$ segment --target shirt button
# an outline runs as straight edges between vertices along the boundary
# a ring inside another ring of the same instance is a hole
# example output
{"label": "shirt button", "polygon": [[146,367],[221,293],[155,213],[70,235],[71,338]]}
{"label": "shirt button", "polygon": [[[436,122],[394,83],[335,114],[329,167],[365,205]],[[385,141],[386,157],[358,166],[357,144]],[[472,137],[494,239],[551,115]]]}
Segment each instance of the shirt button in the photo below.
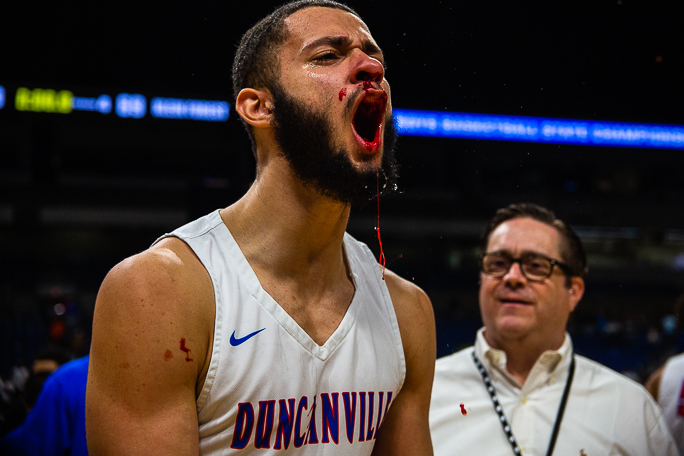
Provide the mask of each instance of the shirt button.
{"label": "shirt button", "polygon": [[496,354],[495,354],[493,358],[494,362],[498,363],[500,360],[500,355]]}
{"label": "shirt button", "polygon": [[526,397],[522,397],[521,400],[522,403],[525,404],[528,402],[528,398]]}

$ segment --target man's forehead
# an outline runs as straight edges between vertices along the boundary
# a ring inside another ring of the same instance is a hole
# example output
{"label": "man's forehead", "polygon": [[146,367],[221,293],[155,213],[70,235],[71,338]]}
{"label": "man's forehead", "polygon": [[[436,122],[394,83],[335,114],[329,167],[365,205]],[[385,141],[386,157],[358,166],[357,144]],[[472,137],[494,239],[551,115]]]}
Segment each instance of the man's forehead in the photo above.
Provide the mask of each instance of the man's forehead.
{"label": "man's forehead", "polygon": [[524,252],[533,252],[540,253],[556,258],[559,254],[559,234],[557,229],[545,223],[529,218],[515,218],[501,223],[490,235],[487,251],[495,251],[504,250],[518,254]]}
{"label": "man's forehead", "polygon": [[340,9],[324,7],[308,7],[294,13],[285,19],[289,34],[286,45],[299,49],[306,47],[310,43],[325,36],[345,36],[352,39],[358,38],[363,41],[369,41],[375,43],[366,24],[354,14]]}

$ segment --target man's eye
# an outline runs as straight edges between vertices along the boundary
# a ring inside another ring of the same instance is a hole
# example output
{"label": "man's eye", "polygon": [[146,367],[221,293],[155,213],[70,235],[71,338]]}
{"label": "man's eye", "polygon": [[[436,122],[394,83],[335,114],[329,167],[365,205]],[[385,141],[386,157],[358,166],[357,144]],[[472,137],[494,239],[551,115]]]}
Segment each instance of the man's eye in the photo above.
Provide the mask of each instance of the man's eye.
{"label": "man's eye", "polygon": [[494,259],[490,261],[490,267],[494,268],[495,269],[501,269],[505,268],[508,264],[508,261],[505,259],[500,259]]}
{"label": "man's eye", "polygon": [[327,52],[325,53],[315,57],[314,60],[317,61],[329,61],[337,59],[338,57],[335,53],[331,52]]}

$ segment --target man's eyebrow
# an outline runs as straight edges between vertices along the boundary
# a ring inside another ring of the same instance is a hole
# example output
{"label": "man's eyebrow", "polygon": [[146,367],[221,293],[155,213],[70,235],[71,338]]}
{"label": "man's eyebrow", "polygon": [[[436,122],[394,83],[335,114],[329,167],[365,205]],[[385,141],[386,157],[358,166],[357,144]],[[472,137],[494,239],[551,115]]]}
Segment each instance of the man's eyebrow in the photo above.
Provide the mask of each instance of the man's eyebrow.
{"label": "man's eyebrow", "polygon": [[[302,49],[304,51],[324,45],[329,45],[337,48],[348,47],[352,45],[353,41],[350,37],[342,35],[336,36],[328,36],[319,38],[305,45]],[[378,54],[383,57],[382,50],[374,43],[368,39],[362,42],[361,49],[367,54]]]}
{"label": "man's eyebrow", "polygon": [[[552,258],[552,257],[541,252],[532,250],[524,250],[520,252],[520,257],[525,257],[530,255],[539,256],[547,258]],[[490,254],[496,254],[508,256],[512,258],[514,257],[512,251],[508,249],[502,249],[494,251],[485,253]]]}

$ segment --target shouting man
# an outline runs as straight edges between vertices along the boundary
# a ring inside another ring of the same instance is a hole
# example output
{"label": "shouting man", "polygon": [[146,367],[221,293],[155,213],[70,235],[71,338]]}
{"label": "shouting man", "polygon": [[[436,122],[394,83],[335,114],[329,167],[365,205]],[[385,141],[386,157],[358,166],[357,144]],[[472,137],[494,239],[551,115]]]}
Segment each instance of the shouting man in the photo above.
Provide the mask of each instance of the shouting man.
{"label": "shouting man", "polygon": [[235,106],[250,136],[257,161],[257,179],[240,201],[188,224],[159,239],[150,249],[121,262],[105,278],[96,303],[86,404],[88,445],[93,455],[198,455],[258,454],[339,455],[432,455],[428,417],[435,354],[434,322],[430,301],[422,290],[379,266],[368,248],[345,233],[352,203],[368,201],[394,189],[397,168],[392,151],[396,134],[392,120],[390,90],[385,74],[383,54],[364,23],[352,9],[330,0],[307,0],[286,4],[251,28],[242,38],[233,66]]}

